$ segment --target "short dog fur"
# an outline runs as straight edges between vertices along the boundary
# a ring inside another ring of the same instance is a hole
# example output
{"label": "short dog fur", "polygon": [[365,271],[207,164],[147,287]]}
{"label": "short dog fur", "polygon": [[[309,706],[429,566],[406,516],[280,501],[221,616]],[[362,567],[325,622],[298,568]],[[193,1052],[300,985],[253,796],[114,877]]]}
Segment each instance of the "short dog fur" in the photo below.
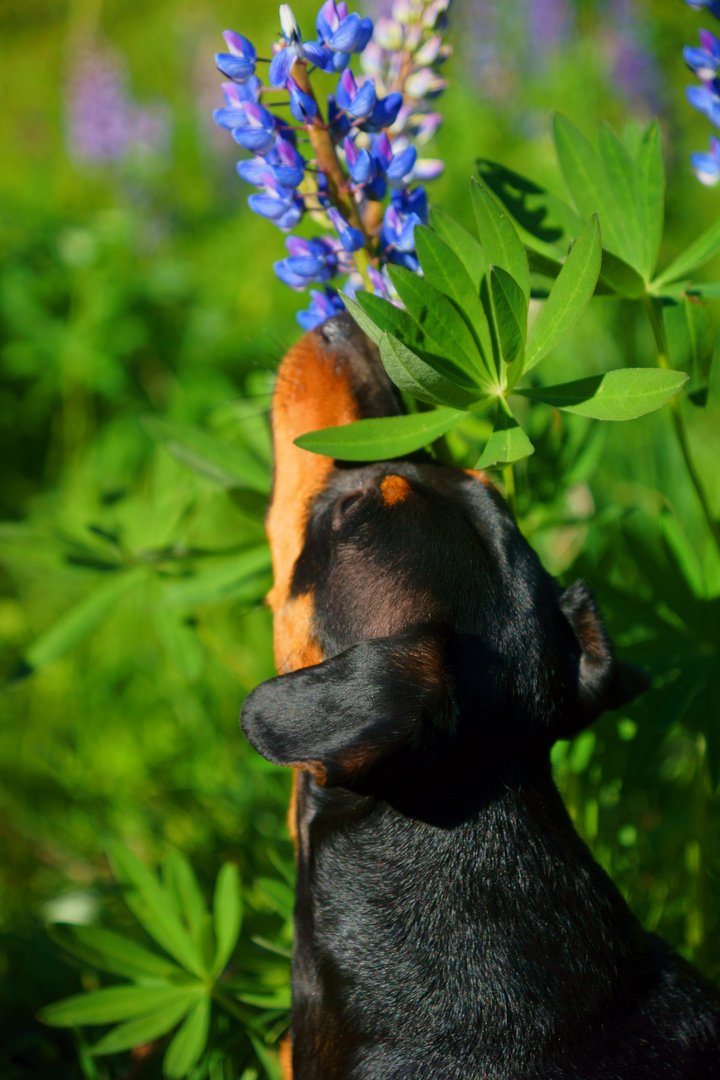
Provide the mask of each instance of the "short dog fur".
{"label": "short dog fur", "polygon": [[439,465],[422,455],[358,467],[311,454],[292,445],[299,433],[402,410],[373,345],[343,316],[303,336],[281,365],[273,404],[274,488],[267,524],[273,557],[276,662],[280,675],[257,688],[245,701],[241,720],[249,741],[268,760],[297,769],[291,824],[296,836],[298,881],[292,985],[292,1074],[295,1080],[705,1080],[720,1077],[720,994],[640,924],[575,832],[551,778],[549,754],[555,740],[576,735],[602,712],[628,702],[645,687],[645,676],[616,659],[590,591],[580,582],[563,592],[525,542],[501,498],[482,474]]}

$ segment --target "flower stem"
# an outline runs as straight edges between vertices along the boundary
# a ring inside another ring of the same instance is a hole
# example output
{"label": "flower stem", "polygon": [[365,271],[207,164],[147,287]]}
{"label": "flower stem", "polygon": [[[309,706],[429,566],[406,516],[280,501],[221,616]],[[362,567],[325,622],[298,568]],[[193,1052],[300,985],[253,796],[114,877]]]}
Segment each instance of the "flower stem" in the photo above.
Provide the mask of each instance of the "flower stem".
{"label": "flower stem", "polygon": [[[716,545],[720,551],[720,523],[714,519],[705,488],[692,456],[684,417],[679,399],[676,395],[669,402],[674,431],[689,477],[694,488],[710,531]],[[669,370],[671,366],[668,355],[668,349],[664,329],[651,298],[646,296],[643,303],[654,334],[658,353],[658,365]]]}
{"label": "flower stem", "polygon": [[[365,226],[354,198],[347,190],[347,180],[337,155],[330,131],[324,124],[307,124],[307,133],[319,167],[327,179],[327,194],[333,204],[353,226],[361,231],[366,241],[365,247],[355,252],[355,263],[369,290],[373,291],[367,275],[371,254],[369,247],[370,243]],[[308,75],[307,67],[304,63],[298,62],[293,66],[293,77],[301,89],[317,103]]]}
{"label": "flower stem", "polygon": [[506,500],[513,517],[517,517],[516,496],[516,489],[514,469],[512,464],[507,464],[502,471],[503,480],[506,491]]}

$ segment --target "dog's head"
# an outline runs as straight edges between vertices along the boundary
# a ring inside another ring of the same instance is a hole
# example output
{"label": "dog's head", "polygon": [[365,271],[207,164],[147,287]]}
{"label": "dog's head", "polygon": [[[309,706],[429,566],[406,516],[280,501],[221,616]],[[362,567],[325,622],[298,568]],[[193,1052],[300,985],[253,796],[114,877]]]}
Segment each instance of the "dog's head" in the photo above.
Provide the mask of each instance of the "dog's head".
{"label": "dog's head", "polygon": [[503,502],[484,474],[440,465],[422,455],[358,467],[311,454],[292,443],[302,433],[362,418],[392,415],[402,410],[373,345],[343,315],[306,334],[281,363],[273,404],[274,488],[267,524],[276,580],[268,599],[274,611],[276,664],[283,674],[257,688],[246,700],[242,716],[244,731],[258,751],[273,762],[307,769],[323,784],[366,785],[389,770],[422,771],[467,753],[524,755],[578,731],[603,711],[631,700],[645,685],[644,676],[616,659],[590,591],[580,583],[563,592],[540,565]]}

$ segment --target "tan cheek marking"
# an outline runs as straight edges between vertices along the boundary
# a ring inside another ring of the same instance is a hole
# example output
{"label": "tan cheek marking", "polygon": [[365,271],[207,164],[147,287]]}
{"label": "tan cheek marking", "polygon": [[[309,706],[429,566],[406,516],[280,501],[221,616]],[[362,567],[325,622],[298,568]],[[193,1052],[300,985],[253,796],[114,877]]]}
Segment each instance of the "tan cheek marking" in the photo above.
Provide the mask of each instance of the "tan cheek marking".
{"label": "tan cheek marking", "polygon": [[410,493],[411,487],[407,480],[399,476],[393,475],[386,475],[381,482],[381,495],[386,505],[391,506],[403,501]]}
{"label": "tan cheek marking", "polygon": [[465,473],[473,478],[478,480],[487,487],[494,487],[487,473],[486,472],[473,469],[463,469]]}
{"label": "tan cheek marking", "polygon": [[284,1080],[292,1080],[293,1076],[292,1059],[292,1037],[289,1032],[283,1039],[280,1045],[279,1052],[279,1058]]}
{"label": "tan cheek marking", "polygon": [[310,633],[310,617],[302,599],[289,602],[288,596],[293,569],[304,544],[307,511],[311,501],[325,486],[334,467],[333,460],[301,449],[294,445],[294,439],[308,431],[350,422],[360,417],[347,370],[341,367],[332,351],[319,348],[313,332],[307,334],[288,352],[279,369],[272,410],[275,471],[272,502],[265,522],[271,550],[275,583],[267,598],[275,614],[275,652],[278,669],[291,670],[317,662],[321,657]]}

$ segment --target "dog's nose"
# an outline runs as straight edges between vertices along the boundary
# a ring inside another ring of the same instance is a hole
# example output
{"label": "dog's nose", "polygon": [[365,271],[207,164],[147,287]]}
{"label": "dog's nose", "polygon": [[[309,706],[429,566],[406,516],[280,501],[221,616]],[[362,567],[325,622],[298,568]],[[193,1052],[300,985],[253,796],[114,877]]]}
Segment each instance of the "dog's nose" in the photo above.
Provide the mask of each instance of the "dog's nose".
{"label": "dog's nose", "polygon": [[321,343],[336,349],[340,347],[345,351],[348,347],[366,351],[367,347],[367,339],[358,326],[348,313],[344,312],[329,319],[316,328],[315,333]]}

